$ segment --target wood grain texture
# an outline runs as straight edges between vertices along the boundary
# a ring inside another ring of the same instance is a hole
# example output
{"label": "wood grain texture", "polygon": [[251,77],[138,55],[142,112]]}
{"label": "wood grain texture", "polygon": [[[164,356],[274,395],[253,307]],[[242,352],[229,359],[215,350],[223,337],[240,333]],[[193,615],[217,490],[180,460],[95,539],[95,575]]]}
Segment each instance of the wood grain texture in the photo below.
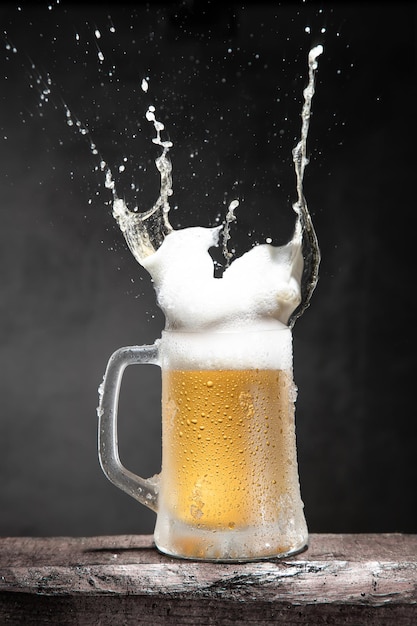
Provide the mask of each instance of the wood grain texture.
{"label": "wood grain texture", "polygon": [[274,624],[298,625],[333,624],[385,626],[417,626],[417,535],[385,534],[363,535],[323,535],[311,535],[309,549],[295,557],[240,564],[203,563],[173,559],[157,553],[149,536],[127,536],[76,538],[0,538],[0,624],[76,624],[81,626],[147,624],[212,625],[252,624],[258,626]]}

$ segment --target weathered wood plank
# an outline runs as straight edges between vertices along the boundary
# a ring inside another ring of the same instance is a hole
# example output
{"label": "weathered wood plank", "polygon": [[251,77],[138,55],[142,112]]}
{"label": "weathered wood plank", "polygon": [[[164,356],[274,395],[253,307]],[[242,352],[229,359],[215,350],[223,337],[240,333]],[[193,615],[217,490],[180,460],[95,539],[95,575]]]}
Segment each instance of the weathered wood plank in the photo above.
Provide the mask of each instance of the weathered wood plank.
{"label": "weathered wood plank", "polygon": [[159,554],[153,547],[151,537],[135,536],[79,538],[0,538],[0,624],[73,624],[93,626],[97,624],[171,624],[186,625],[215,624],[221,626],[232,624],[252,624],[259,626],[274,624],[335,624],[381,626],[415,626],[417,622],[417,535],[384,534],[378,535],[327,535],[311,535],[309,549],[295,557],[240,564],[199,563],[173,559]]}

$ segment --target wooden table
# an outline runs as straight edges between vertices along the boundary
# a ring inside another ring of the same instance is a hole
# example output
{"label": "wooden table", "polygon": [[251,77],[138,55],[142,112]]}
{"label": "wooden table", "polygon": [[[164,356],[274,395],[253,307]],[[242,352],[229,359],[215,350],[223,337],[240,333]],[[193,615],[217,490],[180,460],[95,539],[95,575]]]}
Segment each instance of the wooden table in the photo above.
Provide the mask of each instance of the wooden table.
{"label": "wooden table", "polygon": [[154,626],[164,625],[215,626],[284,624],[288,626],[328,624],[359,626],[417,626],[417,535],[385,534],[352,535],[312,534],[309,549],[295,557],[242,564],[197,563],[165,557],[156,551],[149,536],[124,536],[77,538],[0,538],[0,625],[113,626],[147,624]]}

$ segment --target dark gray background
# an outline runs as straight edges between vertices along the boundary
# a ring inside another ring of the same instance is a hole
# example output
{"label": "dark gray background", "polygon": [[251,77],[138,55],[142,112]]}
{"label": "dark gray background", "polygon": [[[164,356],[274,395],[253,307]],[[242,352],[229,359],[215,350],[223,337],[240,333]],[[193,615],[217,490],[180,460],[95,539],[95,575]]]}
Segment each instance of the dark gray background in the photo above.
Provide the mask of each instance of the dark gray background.
{"label": "dark gray background", "polygon": [[[416,492],[415,328],[414,324],[415,276],[414,232],[416,3],[245,3],[233,6],[225,1],[217,13],[205,3],[188,3],[189,11],[171,3],[87,5],[47,2],[36,5],[2,4],[0,58],[1,301],[0,306],[0,533],[4,535],[77,535],[152,532],[154,516],[108,482],[99,468],[96,450],[96,394],[109,355],[120,345],[152,343],[164,326],[147,273],[133,260],[111,216],[110,196],[86,138],[67,124],[63,101],[83,127],[88,127],[102,155],[115,172],[126,156],[126,171],[117,178],[119,193],[142,210],[151,207],[158,190],[152,129],[143,116],[152,101],[173,142],[174,188],[171,217],[175,227],[191,224],[212,225],[234,196],[242,199],[234,234],[240,250],[251,242],[273,233],[275,243],[287,239],[295,192],[291,151],[299,135],[302,90],[306,83],[306,57],[311,46],[323,42],[309,141],[310,164],[306,171],[305,189],[323,255],[319,285],[309,309],[294,330],[295,374],[299,389],[297,424],[300,475],[308,525],[313,532],[417,531]],[[160,470],[159,370],[152,367],[127,371],[121,406],[120,444],[123,463],[147,477]],[[144,75],[151,80],[147,95],[139,88]],[[50,95],[41,96],[50,82]]]}

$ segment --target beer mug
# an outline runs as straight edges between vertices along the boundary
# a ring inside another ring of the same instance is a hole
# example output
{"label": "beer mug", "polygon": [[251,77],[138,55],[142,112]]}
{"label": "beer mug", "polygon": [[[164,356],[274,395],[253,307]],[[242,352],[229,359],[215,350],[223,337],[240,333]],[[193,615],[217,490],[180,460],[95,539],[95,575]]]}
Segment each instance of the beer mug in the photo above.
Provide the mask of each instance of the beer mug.
{"label": "beer mug", "polygon": [[[191,332],[165,330],[153,346],[122,347],[111,356],[100,391],[99,420],[99,456],[102,469],[111,482],[157,513],[154,535],[155,544],[161,552],[178,557],[216,561],[246,561],[285,556],[301,551],[306,545],[308,536],[299,486],[294,421],[296,390],[293,380],[291,329],[284,326],[265,330],[247,329],[230,332],[211,331]],[[119,460],[117,437],[117,412],[119,392],[124,369],[131,364],[154,364],[162,368],[162,468],[159,475],[145,480],[126,469]]]}

